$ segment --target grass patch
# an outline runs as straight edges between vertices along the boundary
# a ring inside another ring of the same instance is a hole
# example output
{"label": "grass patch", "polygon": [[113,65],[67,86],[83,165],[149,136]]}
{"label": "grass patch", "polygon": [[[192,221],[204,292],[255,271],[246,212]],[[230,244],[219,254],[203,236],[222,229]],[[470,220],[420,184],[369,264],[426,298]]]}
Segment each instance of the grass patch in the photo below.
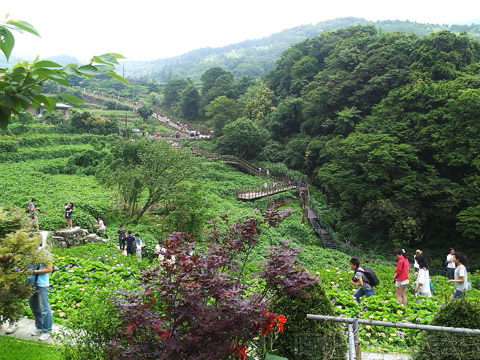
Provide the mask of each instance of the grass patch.
{"label": "grass patch", "polygon": [[52,360],[63,359],[59,350],[55,346],[36,341],[26,340],[4,335],[0,335],[0,360]]}

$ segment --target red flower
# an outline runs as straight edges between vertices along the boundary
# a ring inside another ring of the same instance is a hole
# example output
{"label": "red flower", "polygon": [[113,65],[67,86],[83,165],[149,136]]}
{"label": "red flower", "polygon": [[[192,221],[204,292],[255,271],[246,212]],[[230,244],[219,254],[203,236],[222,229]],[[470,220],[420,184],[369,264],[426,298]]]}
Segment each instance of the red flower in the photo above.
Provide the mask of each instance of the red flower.
{"label": "red flower", "polygon": [[163,339],[165,339],[169,337],[170,335],[168,330],[164,330],[166,331],[162,332],[161,337]]}
{"label": "red flower", "polygon": [[246,360],[246,356],[247,350],[246,352],[246,347],[241,344],[237,344],[234,348],[232,345],[229,350],[233,352],[237,359],[244,360]]}

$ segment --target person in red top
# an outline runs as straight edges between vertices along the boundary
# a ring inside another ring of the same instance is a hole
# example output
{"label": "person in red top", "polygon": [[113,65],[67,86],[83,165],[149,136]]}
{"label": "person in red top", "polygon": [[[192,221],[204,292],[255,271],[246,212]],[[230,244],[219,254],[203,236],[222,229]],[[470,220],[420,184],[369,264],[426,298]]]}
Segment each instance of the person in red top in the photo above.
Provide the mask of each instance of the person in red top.
{"label": "person in red top", "polygon": [[396,291],[397,302],[403,306],[407,306],[406,289],[409,283],[409,273],[408,275],[409,267],[409,262],[405,255],[404,249],[397,249],[393,251],[398,260],[397,267],[394,276],[395,285]]}

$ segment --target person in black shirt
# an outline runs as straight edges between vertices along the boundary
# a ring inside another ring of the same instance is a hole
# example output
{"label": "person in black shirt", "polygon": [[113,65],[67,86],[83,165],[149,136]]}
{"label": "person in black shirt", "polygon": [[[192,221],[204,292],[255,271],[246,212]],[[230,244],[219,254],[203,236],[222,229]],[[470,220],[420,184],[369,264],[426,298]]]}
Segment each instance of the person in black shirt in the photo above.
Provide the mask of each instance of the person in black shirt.
{"label": "person in black shirt", "polygon": [[119,246],[120,250],[124,250],[125,248],[126,231],[125,230],[123,227],[122,223],[117,231],[117,233],[119,242]]}
{"label": "person in black shirt", "polygon": [[126,240],[126,244],[127,246],[126,251],[127,249],[127,255],[132,255],[132,257],[135,253],[135,239],[132,235],[132,233],[130,229],[128,232],[128,235],[125,240]]}

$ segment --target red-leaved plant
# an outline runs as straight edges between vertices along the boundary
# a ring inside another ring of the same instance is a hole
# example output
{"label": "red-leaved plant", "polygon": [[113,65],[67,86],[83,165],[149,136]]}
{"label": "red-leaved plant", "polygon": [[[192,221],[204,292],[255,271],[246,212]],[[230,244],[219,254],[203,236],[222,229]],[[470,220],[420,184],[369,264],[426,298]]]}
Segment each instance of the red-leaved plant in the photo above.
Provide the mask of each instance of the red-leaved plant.
{"label": "red-leaved plant", "polygon": [[[271,204],[268,210],[260,216],[252,216],[234,223],[221,232],[216,226],[207,236],[207,245],[204,251],[196,251],[194,242],[182,233],[172,233],[164,243],[169,254],[157,266],[145,270],[140,276],[143,286],[141,291],[124,293],[117,305],[122,314],[121,319],[124,325],[119,331],[117,340],[111,342],[106,350],[111,357],[117,359],[200,359],[232,359],[245,358],[247,344],[261,335],[266,319],[265,314],[272,298],[282,293],[301,294],[302,288],[318,280],[300,266],[296,259],[299,249],[290,247],[288,239],[281,241],[280,245],[270,247],[257,277],[263,291],[258,291],[258,286],[246,280],[245,267],[253,250],[258,243],[258,238],[263,227],[277,226],[282,219],[291,214],[289,210],[278,210],[278,204]],[[175,261],[167,260],[171,256],[175,256]]]}

